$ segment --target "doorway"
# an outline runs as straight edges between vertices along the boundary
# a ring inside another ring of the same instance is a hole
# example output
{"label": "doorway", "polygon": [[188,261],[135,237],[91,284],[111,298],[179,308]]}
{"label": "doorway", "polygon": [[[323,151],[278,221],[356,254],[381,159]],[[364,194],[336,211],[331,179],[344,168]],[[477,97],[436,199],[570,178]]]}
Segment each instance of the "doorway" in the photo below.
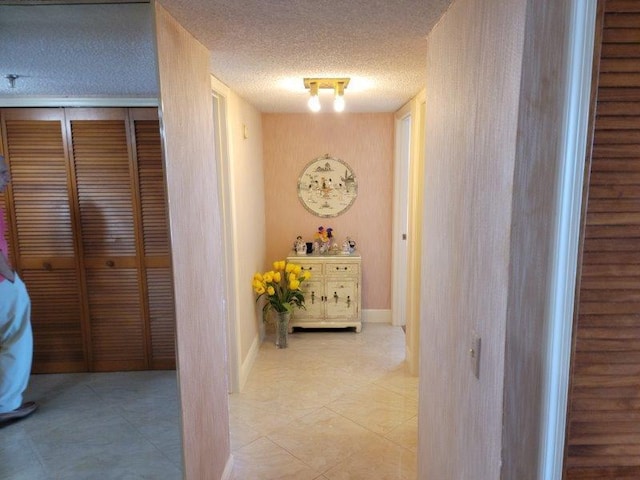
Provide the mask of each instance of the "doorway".
{"label": "doorway", "polygon": [[412,118],[410,107],[406,107],[396,114],[395,129],[396,146],[394,170],[394,198],[393,221],[392,254],[392,324],[398,326],[405,326],[407,322],[406,316],[407,310],[407,304],[408,246],[409,217],[408,213],[410,200],[409,195],[409,172],[411,161]]}

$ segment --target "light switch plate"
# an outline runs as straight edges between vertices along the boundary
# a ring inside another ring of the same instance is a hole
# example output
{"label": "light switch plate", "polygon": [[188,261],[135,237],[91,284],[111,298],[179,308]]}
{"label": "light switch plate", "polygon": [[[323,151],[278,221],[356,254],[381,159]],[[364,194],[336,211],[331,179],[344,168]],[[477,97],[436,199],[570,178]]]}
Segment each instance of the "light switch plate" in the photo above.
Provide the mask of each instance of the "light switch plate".
{"label": "light switch plate", "polygon": [[471,365],[472,371],[475,377],[479,380],[480,370],[481,344],[481,338],[474,333],[471,343],[471,347],[469,351],[470,356],[471,360]]}

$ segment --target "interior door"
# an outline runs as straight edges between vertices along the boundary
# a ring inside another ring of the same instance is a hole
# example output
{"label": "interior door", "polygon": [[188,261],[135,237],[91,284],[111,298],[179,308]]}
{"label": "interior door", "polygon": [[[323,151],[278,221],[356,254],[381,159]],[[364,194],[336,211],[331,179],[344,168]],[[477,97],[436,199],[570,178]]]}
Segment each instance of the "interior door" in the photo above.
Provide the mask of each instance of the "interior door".
{"label": "interior door", "polygon": [[12,176],[12,183],[7,196],[7,214],[12,234],[9,239],[14,263],[27,286],[32,300],[32,323],[34,335],[34,353],[33,372],[48,372],[82,371],[87,369],[87,352],[82,323],[83,315],[81,281],[73,226],[74,222],[67,164],[67,154],[64,139],[64,113],[62,109],[4,109],[2,113],[5,153]]}
{"label": "interior door", "polygon": [[396,119],[396,147],[394,171],[394,208],[392,246],[392,325],[405,325],[407,309],[407,289],[408,253],[407,238],[409,227],[408,211],[409,207],[409,170],[411,151],[411,140],[412,118],[409,112]]}
{"label": "interior door", "polygon": [[134,144],[136,152],[134,157],[138,188],[138,198],[142,230],[142,245],[144,258],[142,278],[145,284],[149,323],[149,346],[151,354],[151,369],[175,369],[175,315],[169,234],[164,169],[157,109],[149,108],[129,110],[135,140]]}
{"label": "interior door", "polygon": [[88,314],[91,349],[91,371],[135,370],[148,368],[147,324],[141,286],[139,242],[136,226],[138,222],[134,178],[126,109],[104,109],[67,109],[68,130],[70,139],[74,186],[80,222],[81,249],[87,293],[85,303]]}
{"label": "interior door", "polygon": [[34,372],[98,371],[175,368],[175,316],[163,163],[157,109],[46,109],[1,109],[3,149],[13,177],[12,185],[1,199],[9,227],[10,258],[27,284],[32,301],[32,322],[34,333]]}

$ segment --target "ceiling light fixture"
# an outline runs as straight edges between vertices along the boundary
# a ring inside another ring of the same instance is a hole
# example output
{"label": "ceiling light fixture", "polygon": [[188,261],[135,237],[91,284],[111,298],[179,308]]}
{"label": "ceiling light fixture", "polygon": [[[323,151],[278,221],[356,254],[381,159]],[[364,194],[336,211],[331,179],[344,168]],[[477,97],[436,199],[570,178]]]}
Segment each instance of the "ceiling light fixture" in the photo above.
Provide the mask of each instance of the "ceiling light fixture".
{"label": "ceiling light fixture", "polygon": [[330,89],[334,90],[334,111],[341,112],[345,109],[344,90],[348,86],[350,79],[348,78],[303,78],[305,88],[309,89],[311,97],[308,102],[309,107],[313,112],[317,112],[321,109],[318,91],[320,89]]}

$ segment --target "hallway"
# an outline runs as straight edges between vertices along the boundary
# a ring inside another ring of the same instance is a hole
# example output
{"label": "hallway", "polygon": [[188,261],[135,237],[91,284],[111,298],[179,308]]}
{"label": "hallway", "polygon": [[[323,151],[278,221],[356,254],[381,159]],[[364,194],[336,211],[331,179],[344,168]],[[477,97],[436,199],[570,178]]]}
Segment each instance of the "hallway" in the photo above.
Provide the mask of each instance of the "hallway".
{"label": "hallway", "polygon": [[[272,336],[267,336],[242,394],[230,396],[231,438],[236,480],[281,479],[369,479],[412,480],[416,478],[417,406],[418,379],[404,372],[404,334],[401,328],[383,324],[365,324],[360,335],[350,331],[308,331],[289,335],[289,349],[275,350]],[[41,409],[28,419],[0,429],[0,480],[57,480],[135,478],[181,479],[181,452],[175,371],[146,372],[40,375],[33,376],[26,398],[40,401]]]}

